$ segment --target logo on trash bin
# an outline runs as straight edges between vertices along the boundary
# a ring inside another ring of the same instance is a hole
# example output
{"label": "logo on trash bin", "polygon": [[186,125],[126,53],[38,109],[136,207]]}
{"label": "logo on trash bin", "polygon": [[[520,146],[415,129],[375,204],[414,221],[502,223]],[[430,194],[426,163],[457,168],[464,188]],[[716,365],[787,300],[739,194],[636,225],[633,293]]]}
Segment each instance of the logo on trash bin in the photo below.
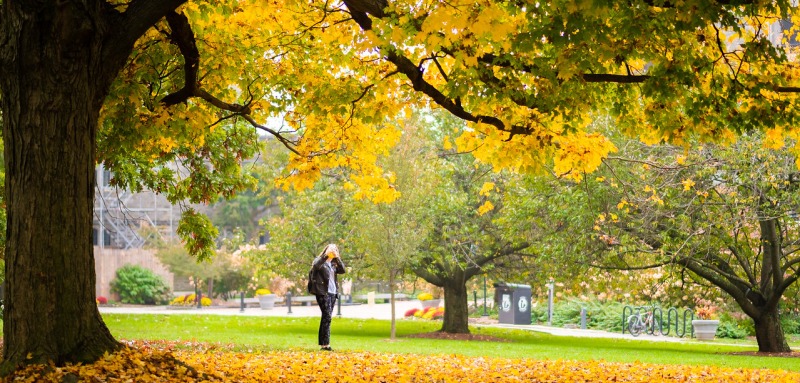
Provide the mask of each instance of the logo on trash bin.
{"label": "logo on trash bin", "polygon": [[502,297],[502,302],[501,307],[504,312],[507,312],[511,310],[511,296],[507,294],[503,294]]}
{"label": "logo on trash bin", "polygon": [[519,312],[527,312],[528,308],[529,305],[526,297],[523,296],[519,298],[518,305]]}

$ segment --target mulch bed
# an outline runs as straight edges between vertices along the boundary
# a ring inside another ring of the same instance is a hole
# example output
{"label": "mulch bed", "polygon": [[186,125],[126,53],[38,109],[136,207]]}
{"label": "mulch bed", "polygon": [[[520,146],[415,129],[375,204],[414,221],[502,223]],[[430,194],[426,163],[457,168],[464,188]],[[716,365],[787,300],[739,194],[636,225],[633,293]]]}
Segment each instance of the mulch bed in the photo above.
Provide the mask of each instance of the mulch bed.
{"label": "mulch bed", "polygon": [[412,338],[437,339],[451,340],[474,341],[504,342],[511,342],[510,340],[492,336],[479,334],[454,334],[438,331],[434,332],[422,333],[408,335],[405,337]]}
{"label": "mulch bed", "polygon": [[749,356],[770,357],[775,357],[796,358],[800,358],[800,351],[773,353],[753,351],[749,352],[736,352],[726,353],[729,355],[740,355]]}

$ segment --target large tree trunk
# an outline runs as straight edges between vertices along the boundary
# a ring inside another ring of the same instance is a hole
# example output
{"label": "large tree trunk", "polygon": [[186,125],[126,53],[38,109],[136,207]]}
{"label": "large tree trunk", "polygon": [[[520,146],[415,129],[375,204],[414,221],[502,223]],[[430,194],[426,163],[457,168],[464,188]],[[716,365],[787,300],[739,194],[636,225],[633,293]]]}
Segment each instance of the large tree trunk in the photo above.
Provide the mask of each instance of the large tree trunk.
{"label": "large tree trunk", "polygon": [[469,333],[468,318],[468,297],[465,283],[460,280],[455,281],[451,280],[446,280],[442,287],[444,290],[445,308],[442,329],[441,331],[448,333]]}
{"label": "large tree trunk", "polygon": [[791,351],[785,337],[780,323],[778,310],[777,307],[770,310],[765,310],[759,318],[754,320],[756,337],[760,352],[769,352],[773,353],[780,352],[787,352]]}
{"label": "large tree trunk", "polygon": [[108,70],[116,72],[122,63],[105,62],[101,56],[101,11],[97,2],[77,2],[33,3],[6,1],[2,4],[0,40],[0,89],[2,93],[3,130],[6,175],[7,229],[3,364],[0,372],[7,374],[20,365],[38,363],[90,362],[120,347],[103,322],[95,303],[95,270],[92,245],[92,221],[95,180],[95,140],[99,111],[108,89]]}

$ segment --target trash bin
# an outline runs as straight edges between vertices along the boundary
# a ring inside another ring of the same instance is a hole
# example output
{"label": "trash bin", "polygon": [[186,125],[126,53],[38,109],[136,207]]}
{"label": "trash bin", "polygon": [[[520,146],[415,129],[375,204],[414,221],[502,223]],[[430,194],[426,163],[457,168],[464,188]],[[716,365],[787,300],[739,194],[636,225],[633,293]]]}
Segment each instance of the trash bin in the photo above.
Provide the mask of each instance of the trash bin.
{"label": "trash bin", "polygon": [[495,283],[495,298],[499,314],[499,322],[509,324],[527,325],[531,324],[531,289],[530,285],[503,283]]}

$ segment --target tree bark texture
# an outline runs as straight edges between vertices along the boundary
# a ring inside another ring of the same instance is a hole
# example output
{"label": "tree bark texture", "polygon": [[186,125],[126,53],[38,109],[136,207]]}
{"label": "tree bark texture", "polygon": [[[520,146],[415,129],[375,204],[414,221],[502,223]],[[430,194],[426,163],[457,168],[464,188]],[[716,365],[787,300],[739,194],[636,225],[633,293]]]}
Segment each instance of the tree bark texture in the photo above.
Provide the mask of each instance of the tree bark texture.
{"label": "tree bark texture", "polygon": [[104,324],[95,303],[95,269],[92,244],[92,222],[95,181],[95,140],[99,111],[113,77],[125,61],[109,62],[101,57],[103,29],[101,2],[26,2],[4,1],[0,15],[0,89],[2,93],[3,131],[6,174],[7,228],[3,363],[0,372],[6,374],[25,364],[53,362],[57,364],[94,361],[105,353],[121,347]]}
{"label": "tree bark texture", "polygon": [[760,352],[768,352],[772,353],[781,352],[790,352],[791,350],[787,342],[781,325],[777,308],[763,311],[761,316],[754,320],[756,338]]}
{"label": "tree bark texture", "polygon": [[468,324],[468,296],[466,286],[464,282],[460,280],[455,280],[447,279],[443,285],[445,309],[444,314],[442,327],[441,331],[448,333],[462,333],[466,334],[470,332]]}

